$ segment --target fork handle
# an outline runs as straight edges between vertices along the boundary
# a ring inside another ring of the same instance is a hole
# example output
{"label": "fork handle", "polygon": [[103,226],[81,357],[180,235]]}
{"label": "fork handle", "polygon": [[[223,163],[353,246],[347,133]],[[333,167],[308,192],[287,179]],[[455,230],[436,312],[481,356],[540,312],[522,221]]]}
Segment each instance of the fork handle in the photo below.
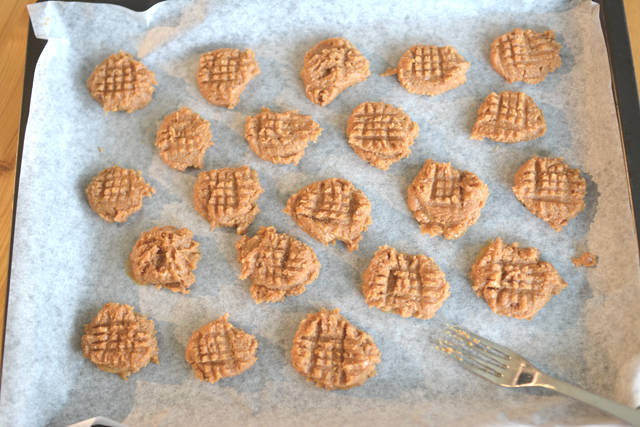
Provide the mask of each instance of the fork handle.
{"label": "fork handle", "polygon": [[554,390],[597,408],[614,416],[636,427],[640,427],[640,411],[627,406],[594,394],[584,389],[556,379],[543,374],[539,377],[536,385]]}

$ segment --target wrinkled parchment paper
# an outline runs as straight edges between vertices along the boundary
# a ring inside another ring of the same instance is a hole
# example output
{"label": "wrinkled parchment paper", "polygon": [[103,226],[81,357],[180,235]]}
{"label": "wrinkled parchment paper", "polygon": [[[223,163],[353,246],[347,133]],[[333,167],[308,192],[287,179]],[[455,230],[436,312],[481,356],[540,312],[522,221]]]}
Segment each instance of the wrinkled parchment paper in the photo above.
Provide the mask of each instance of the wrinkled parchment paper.
{"label": "wrinkled parchment paper", "polygon": [[[605,47],[596,5],[588,1],[540,2],[338,2],[210,2],[194,0],[162,3],[141,14],[116,6],[50,2],[28,6],[37,37],[49,39],[37,65],[22,161],[0,407],[1,426],[66,425],[99,415],[133,426],[217,425],[427,425],[431,426],[610,425],[618,421],[573,400],[546,390],[503,389],[471,374],[433,348],[444,322],[459,325],[521,353],[545,372],[631,406],[640,405],[640,297],[638,255]],[[192,194],[199,170],[175,171],[163,163],[153,143],[162,118],[186,105],[211,122],[215,145],[205,154],[205,169],[245,165],[257,170],[265,192],[258,201],[261,211],[247,234],[252,237],[261,226],[273,226],[311,245],[322,264],[319,278],[303,294],[275,304],[255,304],[249,293],[250,281],[239,281],[235,229],[211,229],[194,209]],[[377,375],[353,390],[329,392],[305,381],[291,366],[289,352],[299,321],[322,307],[337,309],[353,324],[372,335],[382,354]],[[499,236],[507,242],[537,247],[568,283],[568,287],[529,321],[497,316],[471,289],[469,270],[484,242]],[[432,321],[406,319],[367,307],[361,292],[361,276],[378,246],[386,244],[405,252],[434,257],[451,285],[451,295]],[[427,158],[451,163],[455,168],[472,171],[487,183],[491,194],[477,224],[455,242],[422,235],[406,204],[406,189]],[[302,232],[282,210],[292,194],[310,183],[332,177],[348,178],[371,199],[374,219],[357,252],[349,253],[342,243],[326,248]],[[156,323],[161,364],[150,364],[126,382],[115,375],[102,372],[81,356],[80,339],[84,327],[105,303],[113,301],[131,305]],[[189,296],[135,285],[125,273],[125,260],[140,234],[158,224],[192,229],[203,253]],[[586,209],[559,233],[527,211],[511,192],[514,172],[534,155],[561,157],[587,179]],[[410,157],[381,172],[357,157],[345,140],[346,123],[353,108],[364,101],[381,101],[402,107],[421,128]],[[231,323],[258,337],[258,362],[244,374],[212,385],[197,380],[183,355],[192,331],[228,312]],[[324,109],[313,104],[305,97],[300,73],[305,52],[321,40],[338,36],[348,38],[370,60],[371,77],[346,91]],[[245,117],[257,114],[263,105],[279,112],[292,109],[312,115],[325,131],[297,166],[276,166],[257,157],[244,139]],[[496,37],[516,27],[555,31],[562,46],[562,67],[538,85],[508,84],[488,63],[490,44]],[[134,55],[156,74],[159,84],[149,106],[132,114],[104,112],[86,91],[86,80],[98,62],[121,49]],[[434,98],[409,94],[393,77],[380,77],[412,44],[453,45],[471,64],[465,85]],[[542,139],[510,145],[468,139],[480,104],[491,91],[526,91],[543,111],[549,127]],[[254,50],[262,73],[250,82],[234,110],[209,105],[197,90],[196,73],[200,54],[223,47]],[[113,164],[138,169],[158,193],[124,224],[107,224],[90,209],[84,191],[94,175]],[[586,250],[599,255],[595,269],[576,269],[570,259]]]}

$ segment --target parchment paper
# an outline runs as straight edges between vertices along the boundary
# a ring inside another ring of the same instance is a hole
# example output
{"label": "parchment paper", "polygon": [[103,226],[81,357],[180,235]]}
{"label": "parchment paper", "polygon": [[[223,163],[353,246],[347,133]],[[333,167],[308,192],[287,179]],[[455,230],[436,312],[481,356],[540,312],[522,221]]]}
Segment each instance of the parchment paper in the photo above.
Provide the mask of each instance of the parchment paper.
{"label": "parchment paper", "polygon": [[[595,4],[588,2],[438,2],[209,2],[193,0],[162,3],[142,14],[115,6],[49,2],[28,6],[37,37],[49,39],[37,65],[22,161],[0,407],[1,426],[67,425],[99,415],[133,426],[211,425],[419,425],[442,426],[493,425],[617,425],[617,421],[585,405],[549,391],[501,388],[471,374],[434,349],[434,337],[447,321],[518,351],[546,373],[634,407],[640,404],[640,296],[638,256],[604,41]],[[186,105],[211,121],[215,144],[205,155],[205,169],[245,165],[257,170],[265,192],[258,201],[261,211],[247,234],[252,237],[260,227],[272,225],[312,246],[322,265],[319,278],[303,294],[275,304],[255,304],[249,293],[250,281],[239,281],[235,229],[211,229],[194,209],[192,194],[199,170],[174,171],[161,161],[153,142],[164,116]],[[329,392],[305,381],[291,366],[289,352],[299,321],[322,307],[337,309],[354,325],[372,335],[383,356],[375,377],[351,390]],[[485,241],[497,237],[537,248],[569,284],[529,322],[495,315],[470,287],[470,267]],[[405,252],[434,257],[451,285],[451,295],[432,321],[406,319],[367,307],[361,292],[361,276],[378,246],[386,244]],[[451,163],[455,168],[472,171],[487,183],[491,194],[478,222],[455,242],[422,235],[406,204],[406,190],[427,158]],[[366,193],[373,205],[373,222],[356,252],[349,253],[343,244],[325,247],[302,232],[282,210],[291,195],[309,183],[332,177],[344,177]],[[156,323],[161,363],[149,365],[126,382],[114,374],[103,373],[81,355],[80,340],[84,327],[105,303],[113,301],[131,305]],[[188,226],[201,244],[202,256],[189,296],[135,285],[125,273],[125,260],[140,234],[156,225]],[[559,233],[527,211],[511,192],[514,172],[534,155],[561,157],[587,179],[586,209]],[[383,172],[360,159],[347,144],[345,130],[350,111],[363,101],[383,101],[403,108],[421,128],[410,156]],[[258,337],[258,362],[244,374],[212,385],[196,379],[183,354],[192,331],[228,312],[231,323]],[[346,91],[324,109],[307,100],[300,75],[304,53],[322,39],[339,36],[349,39],[370,60],[371,77]],[[244,139],[245,117],[257,114],[263,105],[277,111],[293,109],[312,116],[325,129],[297,166],[276,166],[255,156]],[[562,67],[538,85],[508,84],[488,63],[490,44],[496,37],[516,27],[555,31],[562,46]],[[159,85],[149,106],[132,114],[104,112],[86,90],[86,80],[98,62],[122,48],[155,72]],[[526,91],[543,111],[549,127],[542,139],[510,145],[468,139],[480,104],[491,91]],[[409,94],[393,77],[379,77],[416,43],[454,46],[471,64],[465,85],[433,98]],[[254,49],[262,73],[250,82],[235,110],[208,105],[197,89],[196,74],[200,54],[222,47]],[[90,209],[84,191],[94,175],[113,164],[138,169],[158,193],[124,224],[107,224]],[[595,269],[576,269],[570,259],[586,250],[599,255]]]}

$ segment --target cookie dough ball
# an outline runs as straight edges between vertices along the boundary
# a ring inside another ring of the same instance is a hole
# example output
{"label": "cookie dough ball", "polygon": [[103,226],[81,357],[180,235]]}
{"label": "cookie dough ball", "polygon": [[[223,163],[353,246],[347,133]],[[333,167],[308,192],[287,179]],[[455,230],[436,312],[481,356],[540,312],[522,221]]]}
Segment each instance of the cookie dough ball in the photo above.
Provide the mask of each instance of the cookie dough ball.
{"label": "cookie dough ball", "polygon": [[261,113],[253,117],[247,117],[247,122],[245,126],[245,136],[251,148],[258,156],[275,164],[296,164],[305,155],[304,151],[310,141],[315,143],[322,130],[316,122],[310,116],[300,114],[296,111],[287,111],[283,113],[275,113],[267,108],[263,107]]}
{"label": "cookie dough ball", "polygon": [[240,374],[248,369],[257,361],[256,354],[258,343],[254,335],[250,335],[228,322],[228,314],[225,315],[210,323],[203,326],[192,334],[188,342],[185,356],[187,361],[195,371],[195,375],[199,379],[213,384],[222,378],[232,377]]}
{"label": "cookie dough ball", "polygon": [[198,85],[203,97],[213,105],[225,107],[231,109],[238,104],[242,93],[251,79],[261,73],[253,51],[248,49],[244,52],[237,49],[223,48],[206,53],[201,56],[197,76]]}
{"label": "cookie dough ball", "polygon": [[476,223],[489,195],[488,187],[472,172],[458,170],[453,168],[450,163],[440,163],[428,159],[408,189],[408,206],[419,223],[422,234],[428,233],[432,236],[442,236],[449,240],[455,239],[463,235],[470,226]]}
{"label": "cookie dough ball", "polygon": [[312,248],[289,235],[276,233],[275,227],[261,227],[256,236],[250,238],[243,236],[236,245],[238,252],[238,261],[242,263],[242,272],[239,279],[252,278],[251,294],[256,303],[281,301],[288,296],[299,295],[305,291],[305,286],[316,280],[319,274],[320,264]]}
{"label": "cookie dough ball", "polygon": [[419,132],[419,126],[400,108],[380,102],[365,102],[356,107],[348,120],[347,131],[348,142],[358,156],[372,165],[382,170],[388,170],[391,165],[412,153],[410,148]]}
{"label": "cookie dough ball", "polygon": [[304,188],[290,198],[284,211],[287,215],[291,215],[300,228],[312,237],[326,245],[330,243],[335,245],[336,239],[344,242],[350,252],[358,249],[358,244],[364,237],[360,234],[367,230],[367,226],[372,223],[371,214],[371,203],[362,191],[355,188],[352,183],[344,179],[336,178],[331,178],[326,180],[316,182]]}
{"label": "cookie dough ball", "polygon": [[442,47],[418,44],[413,46],[403,54],[399,61],[397,68],[386,72],[383,76],[397,74],[399,82],[408,92],[419,95],[436,96],[462,85],[466,80],[466,74],[470,65],[453,47],[449,46]]}
{"label": "cookie dough ball", "polygon": [[398,314],[403,317],[414,317],[422,319],[431,319],[450,295],[449,286],[443,273],[433,259],[422,255],[411,255],[403,253],[385,245],[377,251],[363,275],[363,291],[367,304],[371,307],[376,307],[385,312],[390,312]]}
{"label": "cookie dough ball", "polygon": [[187,228],[177,229],[171,226],[160,227],[156,226],[149,231],[143,233],[132,249],[128,261],[131,272],[135,281],[140,285],[153,284],[159,289],[163,287],[172,291],[188,294],[189,288],[195,281],[195,276],[193,272],[196,268],[201,255],[198,249],[199,243],[193,240],[193,233]]}
{"label": "cookie dough ball", "polygon": [[564,226],[568,225],[570,219],[574,218],[585,209],[586,181],[581,175],[579,169],[574,169],[562,162],[562,158],[540,158],[535,156],[521,167],[515,175],[513,191],[520,202],[531,212],[539,218],[547,222],[556,232],[560,232]]}
{"label": "cookie dough ball", "polygon": [[155,144],[160,151],[160,155],[167,165],[179,171],[185,171],[187,167],[203,169],[203,161],[206,150],[213,145],[210,123],[185,106],[180,110],[166,116],[158,131]]}
{"label": "cookie dough ball", "polygon": [[358,329],[341,316],[338,309],[329,312],[323,308],[319,313],[309,315],[301,323],[295,335],[291,351],[292,363],[295,370],[309,380],[315,382],[318,387],[323,387],[328,390],[345,389],[363,385],[369,377],[376,375],[375,367],[380,361],[380,352],[370,335]]}
{"label": "cookie dough ball", "polygon": [[343,38],[332,38],[320,42],[305,54],[303,67],[301,75],[305,85],[305,93],[312,102],[322,107],[328,105],[344,90],[358,83],[365,81],[370,74],[368,61],[352,43]]}
{"label": "cookie dough ball", "polygon": [[496,142],[513,143],[535,139],[545,134],[547,128],[543,113],[534,102],[532,98],[521,92],[505,91],[499,94],[493,93],[488,95],[478,111],[478,117],[471,134],[471,139],[482,140],[486,138]]}
{"label": "cookie dough ball", "polygon": [[518,242],[507,246],[499,237],[481,251],[472,267],[471,276],[473,283],[473,289],[479,297],[483,297],[494,313],[520,319],[532,319],[537,312],[550,300],[551,296],[559,294],[568,285],[550,263],[540,261],[540,252],[535,248],[520,248]]}
{"label": "cookie dough ball", "polygon": [[104,112],[117,111],[124,111],[131,113],[146,106],[151,101],[154,90],[153,85],[158,85],[154,73],[146,68],[142,63],[134,60],[130,54],[121,51],[117,54],[113,54],[108,57],[94,69],[87,82],[87,87],[92,97],[103,106]]}
{"label": "cookie dough ball", "polygon": [[143,180],[140,172],[130,169],[125,169],[116,165],[101,171],[95,176],[87,188],[86,192],[90,206],[100,217],[109,222],[125,222],[130,215],[138,211],[142,206],[143,197],[150,197],[156,190]]}
{"label": "cookie dough ball", "polygon": [[237,234],[244,234],[260,210],[257,205],[258,198],[264,191],[260,185],[257,172],[246,166],[236,168],[228,168],[216,169],[200,173],[198,180],[194,188],[194,201],[196,210],[202,217],[210,222],[212,229],[216,227],[237,227]]}
{"label": "cookie dough ball", "polygon": [[159,363],[157,342],[155,337],[156,333],[153,321],[134,311],[132,307],[115,303],[107,303],[102,308],[90,323],[84,326],[84,334],[81,339],[82,352],[84,357],[90,360],[102,371],[114,373],[127,380],[129,375],[137,372],[150,362]]}
{"label": "cookie dough ball", "polygon": [[536,84],[544,80],[547,74],[556,70],[562,63],[559,52],[562,47],[555,39],[555,33],[551,30],[540,33],[532,30],[515,29],[498,37],[491,43],[490,61],[494,69],[510,83],[521,81],[528,84]]}

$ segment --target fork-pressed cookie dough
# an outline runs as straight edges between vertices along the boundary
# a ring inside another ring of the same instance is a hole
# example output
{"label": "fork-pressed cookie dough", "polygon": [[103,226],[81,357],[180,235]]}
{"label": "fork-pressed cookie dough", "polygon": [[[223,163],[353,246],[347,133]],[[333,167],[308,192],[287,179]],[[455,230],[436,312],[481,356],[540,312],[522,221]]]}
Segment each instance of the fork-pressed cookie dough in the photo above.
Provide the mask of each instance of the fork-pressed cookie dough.
{"label": "fork-pressed cookie dough", "polygon": [[103,219],[108,222],[125,222],[130,215],[138,211],[142,206],[143,197],[151,197],[155,190],[150,184],[146,183],[140,172],[131,169],[127,169],[114,165],[98,173],[93,179],[85,191],[91,208]]}
{"label": "fork-pressed cookie dough", "polygon": [[155,337],[156,333],[153,321],[134,311],[132,307],[115,303],[106,303],[89,324],[84,325],[84,334],[81,339],[81,344],[83,356],[91,361],[102,371],[114,373],[127,381],[129,375],[137,372],[150,362],[159,363],[157,341]]}
{"label": "fork-pressed cookie dough", "polygon": [[201,255],[198,249],[200,243],[193,240],[193,234],[188,228],[177,229],[171,226],[161,227],[157,226],[148,231],[143,233],[132,249],[128,261],[128,267],[135,281],[140,285],[153,284],[159,289],[164,288],[184,294],[189,294],[189,288],[195,281],[195,276],[193,272],[196,268]]}
{"label": "fork-pressed cookie dough", "polygon": [[137,61],[128,53],[119,50],[119,54],[113,54],[108,57],[94,69],[87,82],[87,87],[92,97],[103,106],[105,112],[125,111],[131,113],[146,106],[151,100],[154,89],[153,85],[158,85],[154,73],[146,68],[142,63]]}
{"label": "fork-pressed cookie dough", "polygon": [[513,192],[521,203],[532,213],[549,224],[557,232],[561,231],[564,226],[568,225],[569,220],[576,217],[579,213],[585,209],[586,181],[581,175],[579,169],[571,167],[563,163],[562,158],[542,158],[535,156],[520,168],[514,177],[514,183]]}
{"label": "fork-pressed cookie dough", "polygon": [[546,132],[547,128],[543,113],[529,96],[522,92],[503,91],[499,94],[493,93],[488,95],[478,111],[478,117],[472,130],[471,139],[480,140],[487,138],[493,141],[507,143],[514,143],[522,141],[528,141],[543,136]]}
{"label": "fork-pressed cookie dough", "polygon": [[470,65],[453,47],[449,46],[440,47],[432,45],[417,44],[413,46],[402,55],[396,69],[390,69],[382,75],[383,77],[397,74],[399,82],[408,92],[419,95],[435,96],[453,89],[463,84],[466,80],[466,74]]}
{"label": "fork-pressed cookie dough", "polygon": [[298,295],[304,292],[306,286],[316,280],[319,274],[320,264],[313,249],[304,243],[284,233],[276,233],[275,227],[261,227],[256,236],[252,238],[244,236],[237,242],[238,260],[242,265],[241,279],[251,278],[252,284],[250,292],[256,303],[281,301],[288,296]]}
{"label": "fork-pressed cookie dough", "polygon": [[305,93],[312,102],[322,107],[327,105],[346,89],[358,83],[365,81],[370,74],[368,61],[352,43],[343,38],[332,38],[320,42],[305,54],[303,67],[301,75],[305,85]]}
{"label": "fork-pressed cookie dough", "polygon": [[562,63],[559,52],[562,47],[555,39],[555,32],[551,30],[540,33],[529,29],[525,30],[517,28],[496,38],[491,44],[490,61],[494,69],[510,83],[521,81],[528,84],[536,84],[543,81],[549,72],[554,72]]}
{"label": "fork-pressed cookie dough", "polygon": [[520,319],[532,319],[537,312],[548,302],[553,295],[558,295],[567,285],[558,272],[550,263],[540,261],[540,253],[535,247],[520,248],[518,243],[508,245],[498,238],[483,248],[472,266],[471,275],[473,283],[473,289],[479,297],[483,297],[494,313]]}
{"label": "fork-pressed cookie dough", "polygon": [[210,123],[187,107],[183,107],[182,109],[166,116],[158,131],[155,144],[160,151],[160,155],[167,165],[179,171],[185,171],[187,167],[202,169],[204,156],[207,149],[213,145]]}
{"label": "fork-pressed cookie dough", "polygon": [[359,249],[358,244],[363,238],[362,234],[372,222],[371,215],[371,204],[369,200],[361,190],[355,188],[351,182],[340,178],[331,178],[326,180],[316,182],[309,185],[290,197],[284,210],[286,214],[291,215],[296,223],[309,235],[325,245],[330,243],[335,244],[336,240],[344,241],[349,252]]}
{"label": "fork-pressed cookie dough", "polygon": [[400,108],[380,102],[365,102],[356,107],[348,120],[347,131],[348,142],[358,156],[372,165],[382,170],[388,170],[391,165],[412,153],[410,148],[419,132],[419,126]]}
{"label": "fork-pressed cookie dough", "polygon": [[309,380],[315,382],[318,387],[323,387],[328,390],[347,389],[364,384],[368,378],[376,375],[376,366],[380,361],[380,352],[370,335],[358,329],[341,316],[337,308],[330,312],[323,308],[319,313],[308,314],[307,318],[302,320],[293,340],[293,346],[291,350],[292,363],[295,370]]}
{"label": "fork-pressed cookie dough", "polygon": [[253,51],[248,49],[244,52],[237,49],[222,48],[201,55],[197,75],[197,80],[200,91],[206,100],[215,105],[231,109],[239,103],[240,97],[250,80],[261,73]]}
{"label": "fork-pressed cookie dough", "polygon": [[283,113],[276,113],[263,106],[261,113],[252,117],[248,117],[245,127],[245,136],[251,148],[258,156],[275,164],[297,164],[304,155],[309,141],[315,142],[320,135],[322,130],[318,124],[310,116],[300,114],[296,111],[287,111]]}
{"label": "fork-pressed cookie dough", "polygon": [[221,379],[238,375],[250,368],[257,360],[256,354],[258,343],[254,335],[250,335],[228,322],[228,313],[205,325],[193,333],[188,342],[185,355],[186,360],[194,370],[197,378],[212,384]]}
{"label": "fork-pressed cookie dough", "polygon": [[194,200],[196,211],[205,219],[211,223],[211,228],[220,227],[237,227],[237,234],[244,234],[260,210],[257,205],[258,198],[264,191],[260,185],[257,172],[246,166],[236,168],[229,168],[215,169],[200,173],[197,182],[194,187]]}
{"label": "fork-pressed cookie dough", "polygon": [[376,307],[385,312],[391,312],[404,317],[414,317],[422,319],[431,319],[450,294],[449,285],[443,273],[433,259],[422,255],[411,255],[403,253],[385,245],[377,251],[363,275],[363,291],[367,304],[371,307]]}
{"label": "fork-pressed cookie dough", "polygon": [[450,163],[440,163],[428,159],[408,189],[408,206],[414,217],[419,222],[422,234],[428,233],[432,236],[442,236],[450,240],[462,236],[470,226],[476,223],[489,195],[488,187],[478,176],[471,172],[454,169]]}

